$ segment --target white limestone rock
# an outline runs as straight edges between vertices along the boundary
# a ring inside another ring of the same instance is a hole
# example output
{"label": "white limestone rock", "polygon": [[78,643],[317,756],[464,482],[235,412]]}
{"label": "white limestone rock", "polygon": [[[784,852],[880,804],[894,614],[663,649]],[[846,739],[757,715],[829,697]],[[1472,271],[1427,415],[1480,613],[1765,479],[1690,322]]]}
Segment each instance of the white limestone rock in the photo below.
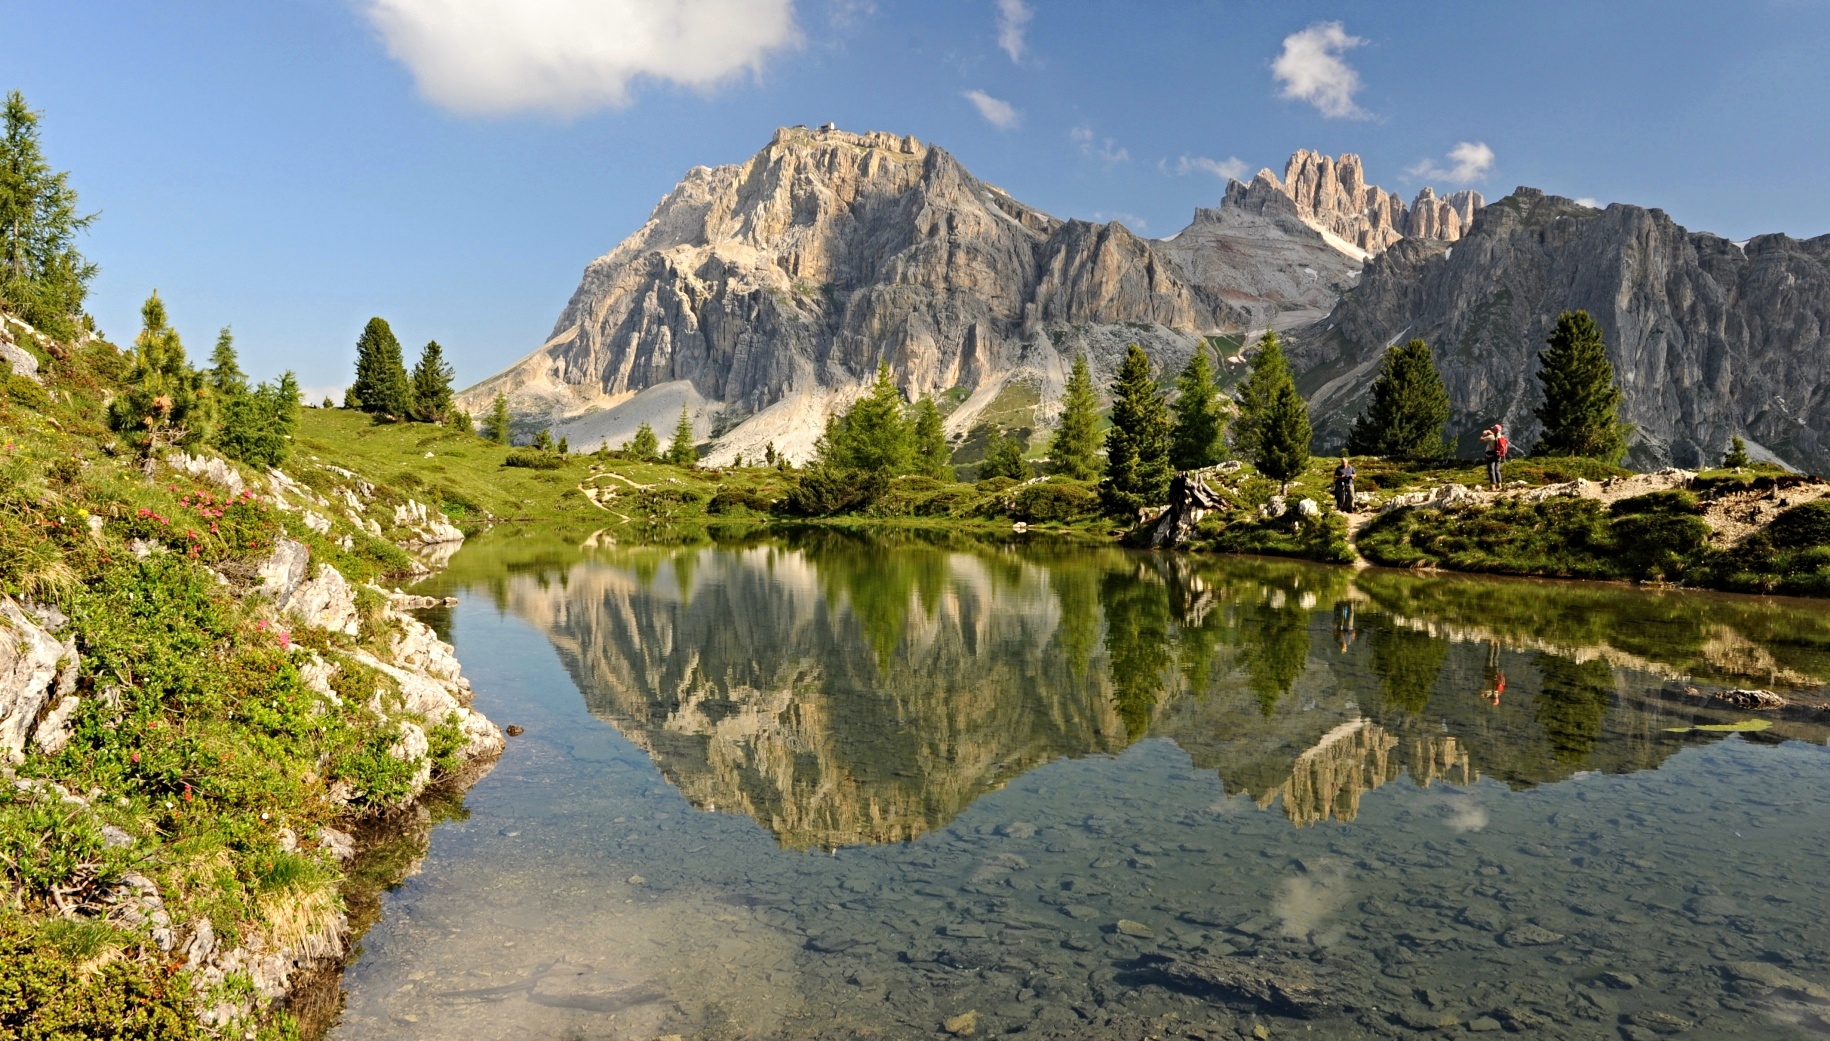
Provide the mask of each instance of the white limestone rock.
{"label": "white limestone rock", "polygon": [[[0,748],[13,763],[22,760],[26,745],[40,726],[40,718],[48,704],[60,704],[73,691],[80,660],[72,637],[60,642],[11,597],[0,596]],[[60,720],[48,734],[62,725]]]}
{"label": "white limestone rock", "polygon": [[233,495],[239,496],[245,488],[244,480],[235,467],[219,457],[198,455],[194,456],[183,452],[172,452],[165,458],[168,465],[223,488]]}

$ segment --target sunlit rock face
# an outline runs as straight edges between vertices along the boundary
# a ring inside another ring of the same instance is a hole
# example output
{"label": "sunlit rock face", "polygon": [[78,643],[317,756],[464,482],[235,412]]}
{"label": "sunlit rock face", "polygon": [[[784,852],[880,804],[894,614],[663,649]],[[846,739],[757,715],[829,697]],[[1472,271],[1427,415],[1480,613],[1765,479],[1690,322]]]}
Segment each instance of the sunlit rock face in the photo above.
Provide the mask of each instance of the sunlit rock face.
{"label": "sunlit rock face", "polygon": [[1104,668],[1062,652],[1060,615],[1044,569],[1026,565],[1006,570],[975,556],[924,550],[902,566],[871,557],[823,555],[817,568],[806,555],[766,548],[673,555],[643,580],[635,570],[581,564],[565,573],[563,582],[514,581],[507,592],[513,610],[547,631],[584,692],[589,708],[650,753],[666,776],[700,808],[750,815],[792,848],[909,840],[947,822],[979,795],[1049,759],[1121,749],[1127,739],[1110,701]]}

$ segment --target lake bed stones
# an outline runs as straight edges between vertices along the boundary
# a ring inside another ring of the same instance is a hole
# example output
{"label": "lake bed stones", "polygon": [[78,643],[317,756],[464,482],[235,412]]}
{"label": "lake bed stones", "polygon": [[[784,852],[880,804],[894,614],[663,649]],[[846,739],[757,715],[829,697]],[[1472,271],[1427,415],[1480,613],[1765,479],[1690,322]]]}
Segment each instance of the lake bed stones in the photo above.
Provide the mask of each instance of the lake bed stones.
{"label": "lake bed stones", "polygon": [[1190,992],[1228,1006],[1255,1011],[1259,1010],[1314,1019],[1333,1011],[1333,1005],[1308,970],[1294,962],[1261,962],[1255,959],[1231,958],[1177,957],[1151,953],[1139,960],[1143,967],[1174,988]]}
{"label": "lake bed stones", "polygon": [[1530,923],[1504,931],[1499,936],[1500,943],[1510,947],[1546,946],[1557,943],[1564,939],[1563,935]]}

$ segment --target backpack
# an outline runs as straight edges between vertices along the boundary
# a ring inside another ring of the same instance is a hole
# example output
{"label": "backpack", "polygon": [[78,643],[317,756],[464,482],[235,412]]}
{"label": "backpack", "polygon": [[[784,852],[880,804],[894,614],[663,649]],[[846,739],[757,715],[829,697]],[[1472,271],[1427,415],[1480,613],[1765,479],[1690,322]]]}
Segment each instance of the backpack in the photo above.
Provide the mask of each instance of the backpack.
{"label": "backpack", "polygon": [[1502,434],[1495,440],[1494,447],[1496,456],[1500,459],[1504,459],[1508,456],[1509,443],[1508,438]]}

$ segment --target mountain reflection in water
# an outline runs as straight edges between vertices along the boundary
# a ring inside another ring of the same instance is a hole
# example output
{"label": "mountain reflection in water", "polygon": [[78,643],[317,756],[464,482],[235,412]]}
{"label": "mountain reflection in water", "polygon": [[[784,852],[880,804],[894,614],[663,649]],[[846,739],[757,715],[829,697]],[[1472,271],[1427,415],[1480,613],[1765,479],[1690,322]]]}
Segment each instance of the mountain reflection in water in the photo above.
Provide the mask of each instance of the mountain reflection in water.
{"label": "mountain reflection in water", "polygon": [[[790,849],[907,841],[944,826],[981,795],[1052,759],[1116,753],[1145,737],[1168,738],[1226,785],[1301,826],[1355,818],[1367,794],[1404,774],[1418,785],[1468,785],[1484,775],[1520,789],[1584,773],[1652,770],[1679,749],[1719,737],[1670,729],[1745,718],[1746,713],[1702,707],[1684,688],[1745,685],[1817,692],[1830,678],[1830,613],[1813,604],[1622,588],[1352,571],[1256,559],[1202,559],[1045,544],[947,546],[816,532],[789,538],[692,547],[564,546],[522,537],[473,544],[443,581],[487,594],[550,638],[592,711],[649,754],[661,772],[696,808],[751,816]],[[1825,741],[1820,725],[1782,721],[1759,737]]]}

